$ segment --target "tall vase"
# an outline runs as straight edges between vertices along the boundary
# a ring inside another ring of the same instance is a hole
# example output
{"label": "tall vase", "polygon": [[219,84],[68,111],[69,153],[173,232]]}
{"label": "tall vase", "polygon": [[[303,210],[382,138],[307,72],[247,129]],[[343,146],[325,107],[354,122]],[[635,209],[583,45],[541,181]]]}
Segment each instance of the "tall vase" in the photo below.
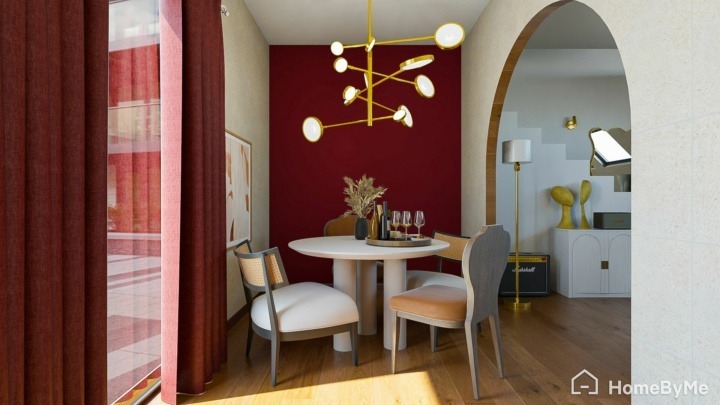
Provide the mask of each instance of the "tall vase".
{"label": "tall vase", "polygon": [[355,226],[354,235],[357,240],[364,240],[368,235],[368,220],[364,217],[359,217],[356,219]]}
{"label": "tall vase", "polygon": [[587,219],[585,211],[585,204],[589,199],[592,192],[592,188],[591,183],[587,180],[583,180],[581,184],[580,194],[581,216],[581,222],[579,228],[582,229],[592,229]]}

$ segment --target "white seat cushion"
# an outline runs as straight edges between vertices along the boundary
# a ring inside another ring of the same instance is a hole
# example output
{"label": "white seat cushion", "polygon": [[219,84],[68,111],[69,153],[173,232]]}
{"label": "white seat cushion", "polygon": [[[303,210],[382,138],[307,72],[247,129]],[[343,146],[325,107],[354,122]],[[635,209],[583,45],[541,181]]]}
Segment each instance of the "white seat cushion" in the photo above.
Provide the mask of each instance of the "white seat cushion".
{"label": "white seat cushion", "polygon": [[407,273],[407,290],[410,290],[431,285],[439,285],[464,289],[466,289],[466,284],[464,278],[450,274],[433,271],[409,270]]}
{"label": "white seat cushion", "polygon": [[[283,287],[272,292],[278,320],[278,328],[280,332],[292,332],[325,328],[351,323],[359,320],[358,310],[355,302],[347,295],[333,288],[318,283],[304,282]],[[254,324],[266,330],[270,330],[270,317],[265,293],[253,300],[251,315]]]}

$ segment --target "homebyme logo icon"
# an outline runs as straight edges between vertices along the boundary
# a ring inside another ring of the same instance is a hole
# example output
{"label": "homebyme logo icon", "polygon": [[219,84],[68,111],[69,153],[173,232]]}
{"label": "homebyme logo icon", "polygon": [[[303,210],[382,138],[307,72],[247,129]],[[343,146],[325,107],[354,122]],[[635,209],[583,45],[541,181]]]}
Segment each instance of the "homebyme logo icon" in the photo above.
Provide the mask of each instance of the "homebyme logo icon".
{"label": "homebyme logo icon", "polygon": [[598,395],[598,378],[596,377],[586,369],[584,369],[573,377],[571,381],[571,394],[575,395],[579,395],[585,393],[591,395]]}

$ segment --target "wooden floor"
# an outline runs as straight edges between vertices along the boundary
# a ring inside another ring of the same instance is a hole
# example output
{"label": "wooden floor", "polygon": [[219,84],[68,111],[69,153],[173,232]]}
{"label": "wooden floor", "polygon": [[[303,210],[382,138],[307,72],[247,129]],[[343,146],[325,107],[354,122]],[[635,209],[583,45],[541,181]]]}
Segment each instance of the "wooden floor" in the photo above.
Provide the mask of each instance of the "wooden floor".
{"label": "wooden floor", "polygon": [[[607,380],[630,382],[630,299],[570,299],[557,295],[532,298],[532,310],[516,313],[504,307],[500,308],[506,379],[498,378],[488,322],[483,322],[479,337],[480,355],[481,401],[473,399],[463,330],[441,330],[438,351],[433,354],[429,348],[429,334],[427,326],[408,322],[408,349],[398,353],[398,374],[390,375],[390,354],[382,345],[382,334],[360,337],[359,354],[360,365],[353,368],[350,353],[337,353],[332,348],[332,338],[282,343],[277,387],[271,387],[269,377],[270,343],[256,336],[249,359],[244,353],[247,317],[229,331],[229,361],[209,385],[206,393],[199,396],[180,396],[179,404],[294,403],[298,402],[324,404],[455,403],[518,404],[589,404],[630,403],[628,396],[608,396]],[[592,372],[601,381],[599,396],[570,395],[571,378],[584,368]]]}

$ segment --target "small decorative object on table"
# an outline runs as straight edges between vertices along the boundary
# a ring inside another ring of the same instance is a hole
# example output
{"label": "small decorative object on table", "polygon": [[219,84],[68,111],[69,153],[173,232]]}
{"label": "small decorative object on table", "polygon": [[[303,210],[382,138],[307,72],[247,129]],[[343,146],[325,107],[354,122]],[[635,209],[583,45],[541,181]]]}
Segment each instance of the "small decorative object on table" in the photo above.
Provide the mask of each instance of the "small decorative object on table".
{"label": "small decorative object on table", "polygon": [[590,229],[592,228],[589,223],[586,216],[585,209],[585,204],[589,199],[592,192],[592,188],[591,183],[587,180],[583,180],[581,184],[580,193],[581,217],[580,229]]}
{"label": "small decorative object on table", "polygon": [[373,202],[384,194],[387,188],[381,186],[373,187],[374,178],[363,175],[359,180],[355,181],[348,177],[344,177],[344,181],[349,186],[344,189],[345,201],[350,208],[346,211],[344,215],[356,214],[358,217],[355,228],[355,238],[359,240],[365,239],[368,235],[368,229],[367,214],[371,211]]}
{"label": "small decorative object on table", "polygon": [[572,221],[570,210],[574,202],[574,198],[571,192],[566,187],[556,186],[551,189],[550,195],[553,199],[562,206],[562,217],[556,228],[563,229],[576,229]]}

